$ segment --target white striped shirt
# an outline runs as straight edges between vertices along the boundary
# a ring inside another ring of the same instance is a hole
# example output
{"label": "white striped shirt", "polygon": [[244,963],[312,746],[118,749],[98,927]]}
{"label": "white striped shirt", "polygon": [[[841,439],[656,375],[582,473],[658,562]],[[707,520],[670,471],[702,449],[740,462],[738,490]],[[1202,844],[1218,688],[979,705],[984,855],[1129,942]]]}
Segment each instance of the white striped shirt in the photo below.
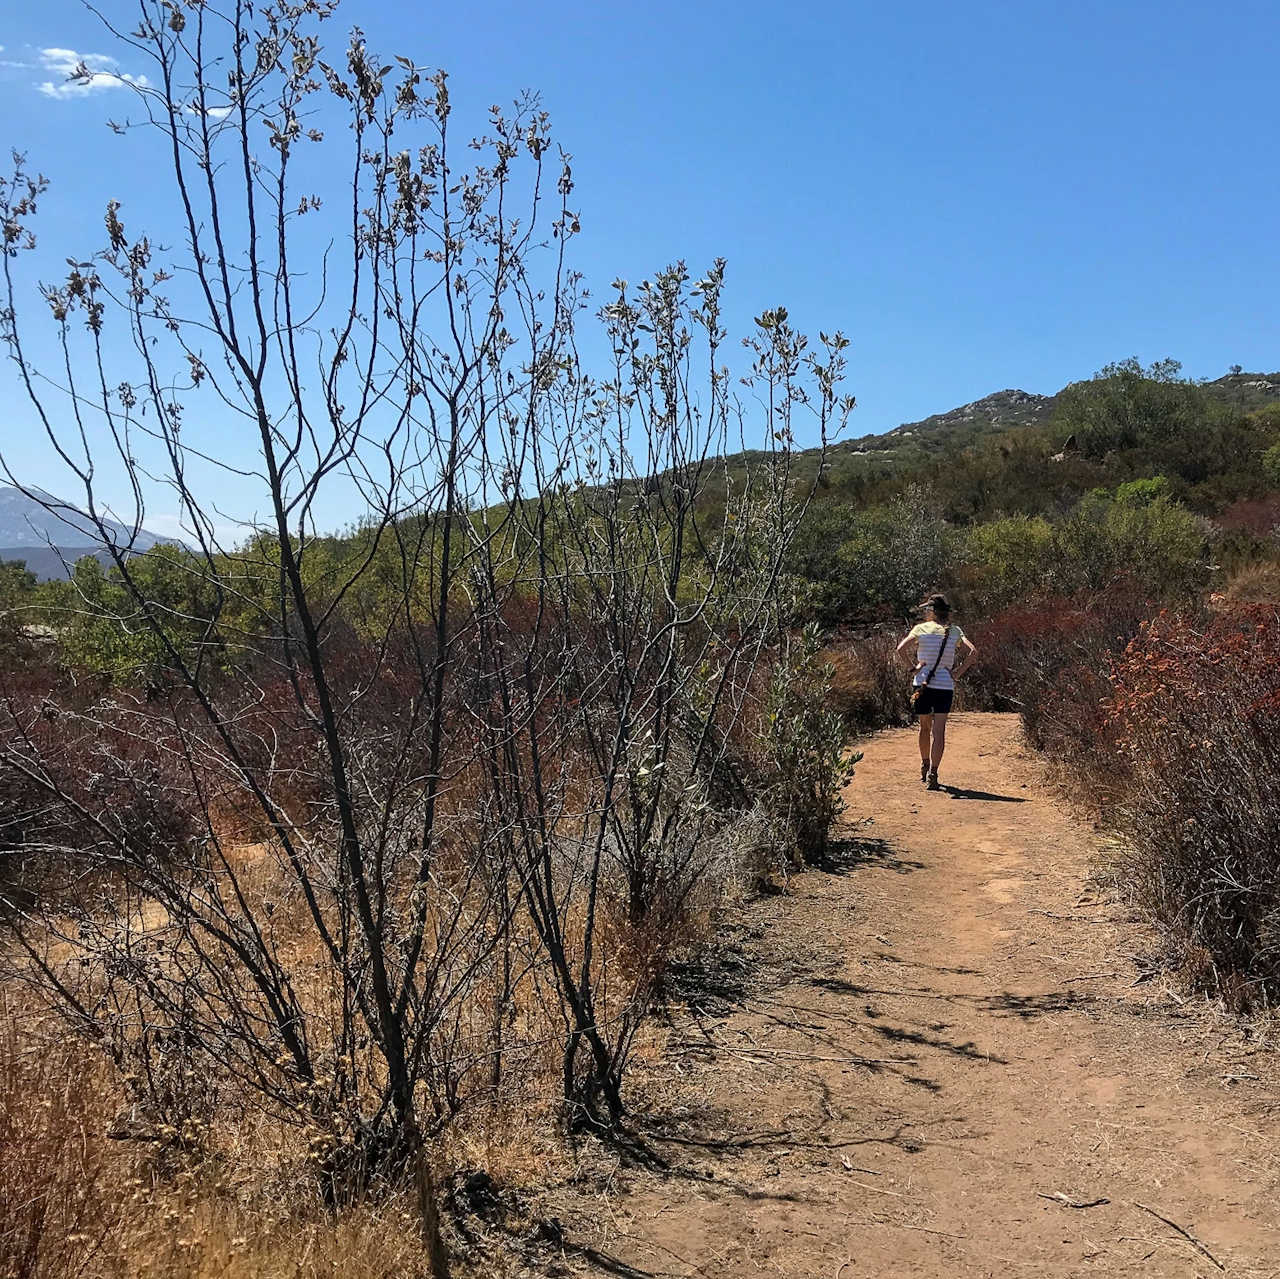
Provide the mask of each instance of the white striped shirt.
{"label": "white striped shirt", "polygon": [[917,641],[917,662],[922,666],[915,674],[913,682],[917,686],[924,685],[927,677],[937,661],[937,671],[928,682],[930,688],[945,690],[954,690],[954,682],[951,671],[956,656],[958,643],[964,637],[960,626],[951,623],[945,649],[938,661],[945,631],[943,624],[931,621],[914,626],[909,636]]}

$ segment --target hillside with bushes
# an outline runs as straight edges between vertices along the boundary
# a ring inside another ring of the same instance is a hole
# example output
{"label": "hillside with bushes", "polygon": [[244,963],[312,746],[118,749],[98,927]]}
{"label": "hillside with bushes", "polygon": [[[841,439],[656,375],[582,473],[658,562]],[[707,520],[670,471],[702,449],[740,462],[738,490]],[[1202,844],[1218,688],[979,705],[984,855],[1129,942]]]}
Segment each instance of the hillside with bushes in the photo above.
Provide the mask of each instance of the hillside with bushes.
{"label": "hillside with bushes", "polygon": [[1210,384],[1185,380],[1171,360],[1144,369],[1133,360],[1109,366],[1093,378],[1023,405],[1028,421],[1010,424],[1019,406],[999,396],[937,419],[916,441],[901,443],[908,429],[829,450],[795,549],[793,567],[805,585],[807,606],[825,626],[902,618],[926,589],[945,584],[969,616],[987,613],[1018,598],[1094,591],[1121,583],[1154,599],[1187,598],[1202,588],[1223,587],[1241,571],[1275,562],[1277,546],[1264,519],[1280,485],[1280,375],[1231,374]]}

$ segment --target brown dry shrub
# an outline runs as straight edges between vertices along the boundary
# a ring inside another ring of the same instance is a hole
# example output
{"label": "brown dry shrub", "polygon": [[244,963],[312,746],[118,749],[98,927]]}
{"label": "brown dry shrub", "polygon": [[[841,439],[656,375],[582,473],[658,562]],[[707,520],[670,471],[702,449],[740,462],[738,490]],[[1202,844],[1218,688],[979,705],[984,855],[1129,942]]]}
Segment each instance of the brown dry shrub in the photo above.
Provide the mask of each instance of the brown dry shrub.
{"label": "brown dry shrub", "polygon": [[1280,526],[1280,493],[1271,493],[1261,498],[1245,499],[1234,502],[1216,517],[1216,521],[1221,528],[1230,531],[1239,531],[1260,539],[1269,538],[1275,529]]}
{"label": "brown dry shrub", "polygon": [[834,638],[823,651],[822,659],[831,666],[830,703],[851,730],[865,732],[906,724],[910,718],[910,672],[895,655],[895,648],[901,637],[898,633],[881,631],[859,639]]}
{"label": "brown dry shrub", "polygon": [[1226,599],[1234,603],[1249,604],[1268,604],[1280,601],[1280,563],[1263,563],[1248,566],[1230,578],[1223,592]]}
{"label": "brown dry shrub", "polygon": [[1143,629],[1116,665],[1107,728],[1115,747],[1098,759],[1125,777],[1125,794],[1117,812],[1131,848],[1119,867],[1157,920],[1196,962],[1199,981],[1238,1009],[1274,1003],[1280,992],[1280,840],[1275,817],[1280,810],[1280,738],[1274,729],[1280,709],[1280,612],[1274,607],[1236,607],[1206,620],[1162,616]]}
{"label": "brown dry shrub", "polygon": [[979,650],[979,660],[963,682],[964,706],[969,710],[1019,711],[1028,743],[1071,770],[1075,786],[1088,789],[1088,798],[1104,805],[1115,797],[1117,780],[1111,764],[1093,767],[1106,751],[1107,718],[1105,703],[1111,692],[1111,665],[1154,610],[1144,599],[1116,590],[1081,601],[1054,598],[1004,611],[974,629],[972,637]]}

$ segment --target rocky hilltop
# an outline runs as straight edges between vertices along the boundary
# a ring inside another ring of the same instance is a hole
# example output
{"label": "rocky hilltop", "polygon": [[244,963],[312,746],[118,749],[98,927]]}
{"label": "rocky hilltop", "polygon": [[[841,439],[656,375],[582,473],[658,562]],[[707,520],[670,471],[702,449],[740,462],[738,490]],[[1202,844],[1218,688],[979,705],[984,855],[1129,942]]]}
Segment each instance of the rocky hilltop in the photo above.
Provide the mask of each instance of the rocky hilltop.
{"label": "rocky hilltop", "polygon": [[[1044,395],[1011,388],[992,393],[980,399],[916,422],[906,423],[887,432],[839,442],[827,451],[831,456],[860,455],[891,463],[912,460],[947,449],[964,448],[982,437],[1014,429],[1043,426],[1051,421],[1059,395]],[[1223,377],[1201,384],[1210,394],[1247,412],[1280,400],[1280,372],[1265,374],[1233,371]]]}
{"label": "rocky hilltop", "polygon": [[871,451],[877,448],[890,448],[912,439],[922,442],[931,440],[938,441],[959,431],[969,434],[985,434],[993,431],[1044,424],[1052,415],[1057,396],[1036,394],[1019,389],[1005,389],[944,413],[932,415],[922,421],[904,424],[882,435],[851,442],[855,451]]}
{"label": "rocky hilltop", "polygon": [[1232,373],[1206,384],[1206,388],[1225,402],[1233,404],[1245,411],[1253,411],[1280,399],[1280,372],[1265,374],[1246,373],[1242,371]]}
{"label": "rocky hilltop", "polygon": [[905,424],[892,431],[890,435],[923,434],[978,422],[1006,427],[1036,425],[1048,420],[1056,402],[1056,396],[1041,395],[1018,389],[1005,389],[945,413],[933,415],[920,422]]}

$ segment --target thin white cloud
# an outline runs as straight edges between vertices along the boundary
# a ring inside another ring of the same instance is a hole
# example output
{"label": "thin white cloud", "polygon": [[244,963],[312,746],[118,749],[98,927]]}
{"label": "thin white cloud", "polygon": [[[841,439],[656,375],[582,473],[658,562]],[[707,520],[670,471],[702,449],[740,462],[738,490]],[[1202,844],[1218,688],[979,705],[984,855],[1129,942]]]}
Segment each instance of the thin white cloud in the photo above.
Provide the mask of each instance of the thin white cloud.
{"label": "thin white cloud", "polygon": [[[72,50],[54,47],[39,50],[39,60],[41,68],[59,75],[59,81],[44,81],[37,86],[39,91],[49,97],[64,99],[82,96],[104,89],[124,87],[128,85],[144,86],[148,83],[145,76],[133,76],[116,69],[110,59],[101,54],[82,54]],[[85,71],[77,76],[82,67]]]}
{"label": "thin white cloud", "polygon": [[[148,531],[158,536],[175,540],[193,547],[198,545],[199,541],[185,516],[174,513],[148,510],[144,524]],[[251,523],[214,520],[212,534],[217,544],[227,549],[243,541],[256,527]]]}

